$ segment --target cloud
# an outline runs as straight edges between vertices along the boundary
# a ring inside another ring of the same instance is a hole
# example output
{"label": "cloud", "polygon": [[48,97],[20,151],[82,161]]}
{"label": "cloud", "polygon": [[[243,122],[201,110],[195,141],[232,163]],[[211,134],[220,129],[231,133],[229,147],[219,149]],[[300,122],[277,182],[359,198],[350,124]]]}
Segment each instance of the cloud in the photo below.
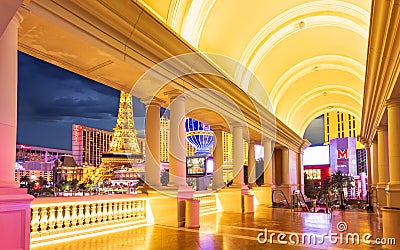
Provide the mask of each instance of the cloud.
{"label": "cloud", "polygon": [[[86,126],[112,131],[117,119],[120,91],[75,74],[40,60],[19,52],[18,57],[19,61],[18,84],[18,138],[19,142],[23,143],[48,147],[71,148],[71,128],[72,124],[80,124]],[[135,121],[136,128],[140,130],[144,129],[144,125],[145,105],[137,98],[133,98]]]}

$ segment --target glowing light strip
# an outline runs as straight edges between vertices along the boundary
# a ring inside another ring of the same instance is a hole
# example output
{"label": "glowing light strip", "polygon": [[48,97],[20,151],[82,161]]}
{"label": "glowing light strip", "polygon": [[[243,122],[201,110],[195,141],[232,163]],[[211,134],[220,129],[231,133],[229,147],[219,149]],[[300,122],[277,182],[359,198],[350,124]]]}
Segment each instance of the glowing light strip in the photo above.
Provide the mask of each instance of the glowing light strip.
{"label": "glowing light strip", "polygon": [[[59,239],[47,241],[46,242],[34,243],[35,239],[40,240],[47,238],[46,236],[37,238],[32,238],[31,241],[30,247],[33,248],[39,247],[56,244],[82,239],[87,239],[88,237],[92,237],[119,232],[134,229],[143,227],[152,226],[153,225],[146,224],[127,226],[115,229],[109,229],[107,228],[124,225],[124,223],[120,223],[119,225],[112,225],[105,227],[96,227],[92,230],[106,229],[106,231],[97,232],[93,233],[86,234],[82,234],[85,231],[89,231],[87,230],[81,230],[65,233],[58,234],[54,235],[55,237],[66,236],[69,234],[76,233],[80,233],[80,234],[75,236]],[[142,221],[138,221],[136,223],[140,222]],[[145,219],[144,222],[146,221]]]}

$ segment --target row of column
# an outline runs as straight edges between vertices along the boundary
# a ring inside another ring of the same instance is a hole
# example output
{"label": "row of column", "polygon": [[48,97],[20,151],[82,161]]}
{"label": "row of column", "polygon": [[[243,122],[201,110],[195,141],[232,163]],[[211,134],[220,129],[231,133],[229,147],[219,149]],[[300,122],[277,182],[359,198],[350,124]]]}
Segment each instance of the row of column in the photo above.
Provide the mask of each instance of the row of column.
{"label": "row of column", "polygon": [[[167,93],[171,99],[170,110],[170,141],[169,145],[170,175],[169,186],[187,186],[186,181],[186,162],[185,133],[184,125],[185,113],[185,98],[180,91],[171,91]],[[154,188],[160,187],[160,139],[159,135],[160,127],[160,107],[164,101],[156,98],[143,100],[147,107],[146,120],[146,136],[147,140],[146,147],[145,175],[146,183]],[[247,187],[244,182],[243,166],[244,162],[243,153],[243,126],[240,124],[234,124],[232,130],[232,149],[233,171],[234,177],[232,185],[246,189]],[[214,170],[212,188],[217,190],[225,186],[223,178],[223,144],[222,127],[213,127],[215,138],[215,146],[213,155],[214,165]],[[268,186],[273,186],[273,167],[272,163],[273,145],[272,140],[266,138],[263,142],[264,152],[264,184]],[[249,183],[253,185],[256,181],[255,141],[250,141],[249,145],[248,160]],[[282,163],[282,175],[283,179],[282,183],[289,184],[289,154],[287,149],[283,150]]]}
{"label": "row of column", "polygon": [[372,176],[371,180],[372,186],[376,191],[377,197],[377,203],[379,207],[387,207],[400,208],[400,149],[399,145],[400,139],[400,99],[392,99],[387,101],[388,121],[388,125],[377,127],[377,140],[372,142]]}

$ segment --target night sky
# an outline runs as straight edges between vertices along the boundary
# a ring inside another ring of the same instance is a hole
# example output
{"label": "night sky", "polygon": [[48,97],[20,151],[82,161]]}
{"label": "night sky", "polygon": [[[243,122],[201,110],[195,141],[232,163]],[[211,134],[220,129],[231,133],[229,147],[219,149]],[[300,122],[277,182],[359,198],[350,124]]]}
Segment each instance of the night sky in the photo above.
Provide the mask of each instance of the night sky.
{"label": "night sky", "polygon": [[[20,52],[18,52],[18,112],[17,143],[38,146],[71,150],[71,137],[72,123],[111,131],[116,124],[119,100],[119,91],[96,82]],[[320,116],[311,123],[304,136],[313,144],[323,144],[323,129]],[[134,103],[135,125],[140,137],[144,137],[144,123],[145,107],[137,98],[133,98]]]}
{"label": "night sky", "polygon": [[[20,52],[19,51],[18,58],[19,69],[18,76],[18,115],[17,142],[23,144],[71,150],[71,136],[72,124],[78,124],[112,131],[117,118],[119,99],[119,91],[65,70]],[[144,121],[144,105],[136,98],[134,99],[135,124],[139,135],[143,135]]]}

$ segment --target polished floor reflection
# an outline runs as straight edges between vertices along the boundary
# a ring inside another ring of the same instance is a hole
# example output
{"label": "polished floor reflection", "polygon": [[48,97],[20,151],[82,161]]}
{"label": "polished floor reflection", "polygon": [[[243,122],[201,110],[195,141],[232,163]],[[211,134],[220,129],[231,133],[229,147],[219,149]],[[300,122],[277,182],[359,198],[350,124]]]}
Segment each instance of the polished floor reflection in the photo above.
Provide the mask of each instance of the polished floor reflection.
{"label": "polished floor reflection", "polygon": [[[380,249],[380,247],[372,244],[374,239],[382,236],[382,224],[378,215],[364,212],[340,211],[335,211],[332,215],[324,214],[293,212],[287,209],[275,209],[263,207],[259,207],[254,214],[222,213],[209,214],[201,217],[201,226],[200,230],[180,228],[175,228],[158,225],[142,227],[109,234],[40,247],[35,247],[34,250],[56,250],[95,249],[119,250],[128,249],[264,249],[268,248],[275,249]],[[281,244],[278,240],[278,233],[285,233],[285,237],[281,236],[281,242],[286,240],[289,244]],[[265,232],[269,234],[264,245],[258,242],[263,241]],[[372,241],[369,245],[363,242],[363,236]],[[360,235],[360,244],[357,244],[357,237],[352,241],[355,234]],[[294,244],[297,238],[299,239],[298,244]],[[312,235],[316,236],[315,242]],[[329,235],[323,238],[324,234]]]}

